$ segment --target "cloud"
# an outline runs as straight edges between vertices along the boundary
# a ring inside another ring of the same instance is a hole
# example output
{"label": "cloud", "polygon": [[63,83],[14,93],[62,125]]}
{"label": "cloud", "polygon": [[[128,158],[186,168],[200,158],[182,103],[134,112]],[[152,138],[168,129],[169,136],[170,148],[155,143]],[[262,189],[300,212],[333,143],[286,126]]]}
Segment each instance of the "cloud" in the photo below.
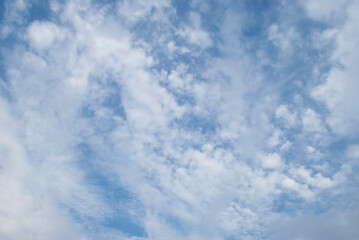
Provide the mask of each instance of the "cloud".
{"label": "cloud", "polygon": [[355,145],[357,144],[353,145],[352,145],[348,147],[347,151],[347,155],[351,158],[358,158],[359,156],[359,145]]}
{"label": "cloud", "polygon": [[[57,199],[62,195],[56,192],[56,185],[42,173],[42,169],[38,169],[27,156],[26,149],[22,146],[22,142],[20,137],[22,129],[19,129],[19,120],[13,117],[9,105],[5,100],[1,98],[0,107],[2,114],[0,120],[1,125],[0,132],[0,152],[2,161],[0,167],[0,191],[1,195],[0,200],[1,205],[0,230],[0,235],[2,239],[22,239],[31,236],[37,239],[41,238],[64,239],[62,238],[77,239],[75,238],[84,239],[85,236],[81,229],[80,225],[73,220],[66,211],[62,211],[57,206]],[[72,181],[71,177],[64,175],[60,177],[67,177],[67,182],[74,187]],[[69,188],[68,184],[63,185],[60,181],[56,181],[59,186]],[[55,172],[47,168],[46,170],[48,174]],[[75,190],[83,191],[80,187]],[[86,203],[89,196],[86,196]],[[53,189],[50,192],[49,187]],[[57,171],[62,171],[58,168]]]}
{"label": "cloud", "polygon": [[[325,104],[330,112],[330,113],[326,120],[329,125],[335,133],[348,136],[357,133],[358,111],[354,108],[352,108],[352,103],[357,101],[357,95],[355,94],[353,89],[357,88],[358,81],[356,80],[357,72],[355,65],[358,60],[358,54],[353,50],[358,42],[357,26],[358,18],[355,12],[358,7],[358,3],[354,1],[346,9],[347,16],[347,20],[336,35],[335,39],[336,47],[333,53],[332,60],[333,62],[337,62],[341,66],[333,66],[324,82],[312,90],[312,95],[316,100]],[[340,8],[336,11],[340,12]]]}
{"label": "cloud", "polygon": [[59,29],[56,25],[50,22],[39,22],[37,21],[32,23],[28,30],[29,41],[32,46],[37,49],[46,49],[50,47],[57,42],[62,40],[65,37],[65,33]]}
{"label": "cloud", "polygon": [[276,110],[275,114],[276,118],[281,119],[283,119],[287,127],[293,127],[296,123],[296,114],[289,111],[288,106],[286,105],[280,105]]}
{"label": "cloud", "polygon": [[263,167],[265,168],[272,169],[276,169],[282,167],[283,164],[281,158],[279,154],[275,153],[268,155],[263,157],[262,162]]}
{"label": "cloud", "polygon": [[269,40],[273,42],[273,44],[280,48],[281,50],[287,54],[291,53],[294,45],[298,40],[299,38],[298,33],[292,28],[287,29],[289,30],[280,31],[279,27],[277,24],[273,24],[269,27],[268,32],[268,36]]}
{"label": "cloud", "polygon": [[198,46],[202,48],[207,48],[211,46],[212,45],[212,41],[210,35],[205,31],[201,28],[201,18],[200,14],[193,12],[191,12],[189,17],[189,21],[190,21],[189,25],[185,25],[182,29],[178,31],[178,34],[183,37],[191,44],[197,45]]}
{"label": "cloud", "polygon": [[[348,60],[356,54],[344,50],[339,38],[346,32],[354,32],[350,25],[355,17],[352,12],[345,24],[328,37],[338,40],[338,47],[333,56],[350,70],[346,71],[335,66],[323,83],[310,79],[304,84],[279,84],[292,68],[288,62],[271,55],[274,46],[285,53],[290,53],[291,43],[303,41],[296,21],[287,22],[279,17],[276,24],[262,12],[258,18],[250,16],[251,11],[265,7],[261,5],[195,2],[178,6],[173,2],[122,1],[103,3],[88,0],[76,1],[51,1],[48,11],[50,17],[32,15],[37,2],[19,7],[17,11],[29,12],[32,17],[9,21],[2,41],[7,46],[2,51],[4,73],[1,80],[6,95],[1,92],[0,141],[0,224],[0,237],[7,239],[65,239],[266,239],[276,216],[288,216],[287,211],[298,215],[306,208],[317,209],[313,204],[329,203],[339,195],[347,195],[346,181],[353,181],[351,173],[356,166],[350,160],[356,157],[356,144],[351,144],[344,159],[334,163],[329,144],[321,144],[322,137],[331,142],[325,122],[336,132],[343,134],[352,131],[355,126],[355,113],[350,112],[343,97],[351,87],[355,87],[354,81],[344,80],[341,88],[335,88],[329,84],[334,71],[344,75],[353,70],[353,62]],[[300,79],[308,76],[309,67],[305,72],[295,71]],[[308,154],[323,154],[313,163]],[[345,114],[350,114],[353,125],[346,125]],[[6,18],[13,19],[12,10],[7,9]],[[319,107],[318,103],[328,107],[328,115]],[[339,131],[339,123],[343,124],[345,131]],[[263,28],[257,24],[265,19]],[[328,92],[340,97],[330,98]],[[278,237],[283,232],[277,229]],[[246,30],[249,25],[253,32]]]}
{"label": "cloud", "polygon": [[[162,0],[154,2],[149,2],[141,0],[131,1],[126,0],[124,1],[120,1],[118,4],[117,8],[120,15],[125,17],[127,21],[128,21],[133,24],[141,20],[143,20],[150,15],[156,18],[160,16],[163,9],[166,8],[170,7],[170,3],[166,0]],[[150,12],[154,10],[155,11],[154,15],[152,12]]]}
{"label": "cloud", "polygon": [[311,109],[310,108],[306,110],[303,115],[303,125],[304,131],[311,132],[320,132],[324,131],[323,128],[323,124],[319,118],[319,115]]}
{"label": "cloud", "polygon": [[338,239],[353,240],[358,238],[358,234],[356,230],[358,226],[356,219],[358,218],[358,212],[357,208],[352,210],[334,210],[321,214],[307,214],[295,218],[281,219],[276,221],[277,227],[276,225],[277,233],[268,239],[297,239],[310,240],[315,239],[322,240],[326,239],[330,240]]}
{"label": "cloud", "polygon": [[306,0],[302,1],[303,6],[304,5],[307,12],[310,17],[317,20],[330,20],[330,18],[341,16],[339,15],[343,13],[340,11],[347,6],[347,5],[350,1],[345,0],[333,1],[325,1],[319,0],[309,1]]}

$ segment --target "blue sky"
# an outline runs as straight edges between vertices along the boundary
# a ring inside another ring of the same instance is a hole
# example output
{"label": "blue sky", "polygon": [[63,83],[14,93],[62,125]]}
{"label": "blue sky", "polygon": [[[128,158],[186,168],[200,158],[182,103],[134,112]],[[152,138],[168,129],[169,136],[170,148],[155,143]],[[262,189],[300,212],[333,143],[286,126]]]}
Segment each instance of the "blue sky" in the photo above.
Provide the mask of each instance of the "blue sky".
{"label": "blue sky", "polygon": [[359,0],[327,0],[273,1],[251,0],[235,1],[103,0],[4,0],[0,5],[0,238],[6,240],[34,239],[184,240],[329,240],[333,239],[358,240],[359,205],[358,173],[359,145],[358,71],[359,53]]}

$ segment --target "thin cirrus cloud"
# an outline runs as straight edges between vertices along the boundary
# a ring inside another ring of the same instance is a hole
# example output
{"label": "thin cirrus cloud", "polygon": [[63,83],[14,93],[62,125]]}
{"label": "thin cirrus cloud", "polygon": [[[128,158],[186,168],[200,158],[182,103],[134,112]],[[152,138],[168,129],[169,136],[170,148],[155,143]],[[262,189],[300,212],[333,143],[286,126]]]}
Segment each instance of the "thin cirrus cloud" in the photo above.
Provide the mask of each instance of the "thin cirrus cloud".
{"label": "thin cirrus cloud", "polygon": [[356,174],[358,170],[357,115],[355,88],[358,84],[355,66],[358,56],[355,50],[358,41],[357,16],[358,1],[329,1],[326,11],[319,7],[324,1],[300,1],[294,5],[281,0],[268,3],[260,1],[223,1],[219,3],[203,1],[90,1],[26,1],[4,1],[1,6],[0,133],[0,239],[24,239],[254,239],[358,239],[356,230],[358,190]]}

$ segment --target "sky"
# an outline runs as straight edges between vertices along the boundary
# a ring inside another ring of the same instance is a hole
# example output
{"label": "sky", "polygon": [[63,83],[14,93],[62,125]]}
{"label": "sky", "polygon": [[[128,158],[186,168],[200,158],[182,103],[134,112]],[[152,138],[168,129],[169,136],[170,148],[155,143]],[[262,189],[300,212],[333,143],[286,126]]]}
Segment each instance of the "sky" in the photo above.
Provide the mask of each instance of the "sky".
{"label": "sky", "polygon": [[0,4],[0,240],[99,240],[359,240],[359,67],[359,0],[240,0],[47,0],[2,0]]}

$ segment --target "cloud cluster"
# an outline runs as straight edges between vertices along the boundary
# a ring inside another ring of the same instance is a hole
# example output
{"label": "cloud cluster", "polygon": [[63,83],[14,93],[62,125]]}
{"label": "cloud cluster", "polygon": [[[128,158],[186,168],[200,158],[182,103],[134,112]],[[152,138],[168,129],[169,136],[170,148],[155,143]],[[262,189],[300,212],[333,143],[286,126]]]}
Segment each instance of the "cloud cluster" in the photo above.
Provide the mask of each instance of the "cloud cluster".
{"label": "cloud cluster", "polygon": [[[228,1],[219,4],[195,1],[187,5],[169,1],[109,1],[105,3],[87,0],[50,1],[42,5],[36,0],[27,2],[19,1],[5,1],[4,22],[1,26],[1,40],[5,47],[1,49],[3,68],[0,90],[0,239],[159,239],[270,239],[270,232],[275,231],[276,239],[288,239],[288,232],[298,224],[304,227],[290,238],[325,239],[319,227],[313,232],[311,228],[325,217],[356,219],[357,215],[332,211],[316,216],[305,216],[307,211],[327,210],[353,190],[355,163],[358,156],[354,138],[357,131],[358,115],[352,104],[356,99],[356,51],[357,35],[355,10],[358,6],[357,1],[334,1],[324,13],[317,6],[320,1],[302,1],[293,9],[284,1],[271,8],[260,3],[235,3]],[[298,26],[304,20],[327,22],[329,29],[307,29],[311,36],[316,36],[321,42],[310,45]],[[314,51],[332,54],[327,72],[322,69],[320,58],[302,68],[293,68]],[[253,10],[266,7],[279,16],[276,21],[261,12],[262,19],[253,18]],[[275,12],[284,9],[306,11],[308,16],[296,16],[288,23],[286,14]],[[351,229],[340,239],[354,239],[353,224],[342,223],[343,229]],[[279,218],[292,220],[281,229],[274,227]],[[348,139],[343,149],[331,150],[334,143]],[[41,8],[48,13],[38,17],[34,11]],[[331,158],[346,150],[346,155],[340,159]],[[340,226],[335,223],[328,223],[329,228]],[[299,78],[291,83],[289,75]],[[326,50],[333,42],[334,50]]]}

